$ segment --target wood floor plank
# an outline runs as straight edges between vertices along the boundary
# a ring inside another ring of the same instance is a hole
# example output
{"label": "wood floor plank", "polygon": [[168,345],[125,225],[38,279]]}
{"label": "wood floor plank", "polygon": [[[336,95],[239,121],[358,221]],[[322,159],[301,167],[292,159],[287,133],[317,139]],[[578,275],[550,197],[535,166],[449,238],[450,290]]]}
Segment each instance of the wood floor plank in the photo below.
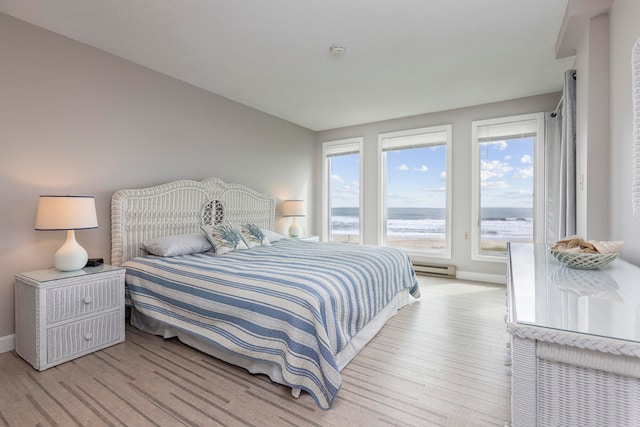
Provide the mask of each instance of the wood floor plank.
{"label": "wood floor plank", "polygon": [[507,334],[504,328],[505,290],[503,286],[421,276],[422,299],[401,310],[343,371],[343,385],[331,409],[327,411],[320,410],[308,393],[295,400],[287,387],[272,383],[265,376],[254,375],[199,352],[173,339],[166,340],[127,326],[125,342],[38,373],[13,352],[0,354],[0,426],[49,425],[125,426],[389,426],[502,426],[509,422],[510,386],[503,365]]}

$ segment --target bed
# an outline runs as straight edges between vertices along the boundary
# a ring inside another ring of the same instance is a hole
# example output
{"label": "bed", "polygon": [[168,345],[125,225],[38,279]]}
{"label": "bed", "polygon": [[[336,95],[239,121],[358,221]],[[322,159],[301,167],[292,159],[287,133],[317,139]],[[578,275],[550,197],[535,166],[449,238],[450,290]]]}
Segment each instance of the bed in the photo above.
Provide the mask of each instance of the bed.
{"label": "bed", "polygon": [[[284,238],[273,232],[275,220],[275,198],[239,184],[227,184],[215,177],[201,181],[181,180],[148,188],[118,190],[112,197],[112,264],[126,267],[127,302],[131,310],[131,323],[141,330],[167,338],[174,337],[206,353],[254,373],[268,375],[272,381],[290,387],[297,398],[301,390],[308,392],[321,409],[329,409],[342,384],[341,371],[399,309],[419,297],[420,292],[415,273],[405,251],[394,248],[318,242]],[[142,248],[151,241],[172,236],[201,235],[221,227],[227,224],[247,224],[265,239],[253,247],[221,254],[222,250],[187,250],[166,256],[151,255]]]}

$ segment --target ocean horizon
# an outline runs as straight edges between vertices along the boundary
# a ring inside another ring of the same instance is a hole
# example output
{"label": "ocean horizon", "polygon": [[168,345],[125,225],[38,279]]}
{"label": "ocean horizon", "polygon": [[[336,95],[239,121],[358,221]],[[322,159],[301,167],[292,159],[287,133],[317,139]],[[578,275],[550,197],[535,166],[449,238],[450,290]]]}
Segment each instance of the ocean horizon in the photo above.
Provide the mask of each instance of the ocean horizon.
{"label": "ocean horizon", "polygon": [[[430,237],[443,237],[445,233],[445,218],[446,210],[442,208],[424,208],[405,207],[401,208],[388,208],[388,214],[387,235],[397,237],[413,237],[417,236]],[[482,237],[490,239],[503,240],[520,240],[530,238],[533,234],[533,208],[483,208],[481,212],[481,223]],[[359,208],[350,207],[332,208],[331,234],[359,234],[358,219]]]}

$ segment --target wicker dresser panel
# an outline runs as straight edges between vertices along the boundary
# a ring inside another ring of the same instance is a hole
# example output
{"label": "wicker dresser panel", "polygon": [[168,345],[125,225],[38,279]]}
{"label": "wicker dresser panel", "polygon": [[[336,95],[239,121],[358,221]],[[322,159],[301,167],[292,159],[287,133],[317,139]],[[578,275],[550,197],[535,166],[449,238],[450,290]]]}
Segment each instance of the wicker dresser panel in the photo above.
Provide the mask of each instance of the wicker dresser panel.
{"label": "wicker dresser panel", "polygon": [[53,364],[64,359],[77,356],[83,353],[91,351],[96,348],[101,347],[107,344],[122,341],[124,334],[124,329],[120,311],[116,311],[98,317],[94,317],[86,320],[57,327],[47,330],[47,364]]}
{"label": "wicker dresser panel", "polygon": [[636,424],[640,417],[640,379],[612,374],[608,372],[579,367],[568,364],[538,359],[538,426],[579,426],[584,427],[595,426],[631,426]]}
{"label": "wicker dresser panel", "polygon": [[98,276],[98,278],[78,285],[59,287],[46,290],[46,318],[47,324],[51,324],[84,315],[117,307],[121,304],[120,297],[121,289],[120,278],[116,276],[104,278],[104,276]]}

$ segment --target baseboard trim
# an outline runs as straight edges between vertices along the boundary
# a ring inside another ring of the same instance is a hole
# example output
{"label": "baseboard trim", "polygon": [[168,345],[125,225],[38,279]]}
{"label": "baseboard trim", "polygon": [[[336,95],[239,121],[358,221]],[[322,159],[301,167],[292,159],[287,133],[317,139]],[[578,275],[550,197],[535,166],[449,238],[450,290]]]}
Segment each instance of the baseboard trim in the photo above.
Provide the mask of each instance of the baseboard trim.
{"label": "baseboard trim", "polygon": [[504,275],[494,274],[479,273],[475,272],[462,271],[458,270],[456,273],[456,278],[458,279],[485,282],[502,284],[506,284],[506,278]]}
{"label": "baseboard trim", "polygon": [[2,353],[12,351],[15,349],[15,334],[11,334],[13,335],[9,335],[2,337],[0,337],[0,353]]}

